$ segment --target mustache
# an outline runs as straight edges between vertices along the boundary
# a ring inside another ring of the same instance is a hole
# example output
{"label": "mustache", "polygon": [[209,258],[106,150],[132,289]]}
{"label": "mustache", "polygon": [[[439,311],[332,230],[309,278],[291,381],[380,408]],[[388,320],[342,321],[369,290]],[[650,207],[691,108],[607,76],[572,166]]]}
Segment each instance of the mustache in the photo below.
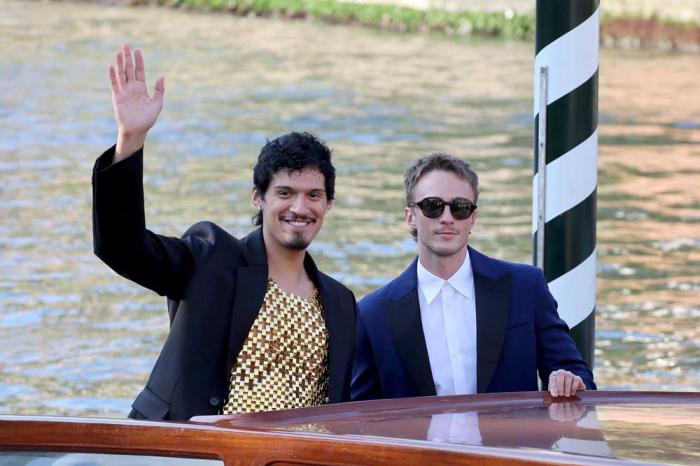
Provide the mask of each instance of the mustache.
{"label": "mustache", "polygon": [[279,217],[279,219],[285,221],[306,221],[310,223],[316,223],[317,220],[316,217],[308,216],[304,215],[288,214],[284,214]]}

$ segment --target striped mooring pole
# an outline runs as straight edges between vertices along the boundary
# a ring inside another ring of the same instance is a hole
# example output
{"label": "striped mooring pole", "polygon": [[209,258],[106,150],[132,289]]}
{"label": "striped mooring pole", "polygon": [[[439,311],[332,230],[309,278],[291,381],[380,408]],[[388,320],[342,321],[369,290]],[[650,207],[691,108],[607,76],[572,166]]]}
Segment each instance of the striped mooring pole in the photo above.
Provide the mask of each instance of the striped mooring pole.
{"label": "striped mooring pole", "polygon": [[595,343],[596,215],[598,126],[599,0],[536,0],[536,49],[534,91],[535,143],[535,173],[533,181],[533,234],[536,265],[543,270],[550,289],[559,306],[559,315],[569,326],[573,337],[584,359],[593,367]]}

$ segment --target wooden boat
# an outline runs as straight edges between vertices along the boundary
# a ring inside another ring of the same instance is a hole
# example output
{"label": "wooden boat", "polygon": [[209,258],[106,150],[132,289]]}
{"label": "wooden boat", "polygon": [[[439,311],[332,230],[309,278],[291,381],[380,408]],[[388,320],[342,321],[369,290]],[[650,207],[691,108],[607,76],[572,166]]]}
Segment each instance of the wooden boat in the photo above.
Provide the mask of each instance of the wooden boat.
{"label": "wooden boat", "polygon": [[489,464],[602,464],[649,463],[700,464],[700,393],[628,392],[588,391],[577,397],[554,401],[547,393],[538,392],[418,398],[347,403],[294,410],[227,416],[196,417],[186,422],[20,416],[0,415],[0,465],[187,465],[267,465],[272,466],[309,465],[380,465]]}

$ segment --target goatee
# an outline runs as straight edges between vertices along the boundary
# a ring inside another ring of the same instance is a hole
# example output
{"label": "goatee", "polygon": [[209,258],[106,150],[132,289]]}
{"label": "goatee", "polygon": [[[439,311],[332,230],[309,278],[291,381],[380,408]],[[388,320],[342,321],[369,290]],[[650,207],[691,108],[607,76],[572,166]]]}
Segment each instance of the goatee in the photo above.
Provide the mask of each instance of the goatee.
{"label": "goatee", "polygon": [[303,235],[301,232],[295,232],[292,239],[284,245],[288,248],[294,250],[301,251],[307,249],[310,243]]}

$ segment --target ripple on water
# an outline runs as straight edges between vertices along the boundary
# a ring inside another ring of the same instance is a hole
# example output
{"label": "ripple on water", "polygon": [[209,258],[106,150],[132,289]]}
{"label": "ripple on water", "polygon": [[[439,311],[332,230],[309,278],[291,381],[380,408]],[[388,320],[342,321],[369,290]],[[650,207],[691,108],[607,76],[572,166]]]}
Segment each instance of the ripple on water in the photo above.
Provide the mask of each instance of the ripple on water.
{"label": "ripple on water", "polygon": [[[114,37],[135,38],[146,51],[153,77],[165,74],[168,88],[164,110],[149,139],[145,165],[148,221],[155,231],[173,235],[205,216],[240,233],[250,229],[250,170],[265,140],[287,131],[310,128],[335,149],[339,187],[334,230],[324,230],[311,249],[328,272],[361,294],[383,285],[403,270],[417,247],[405,230],[401,216],[403,169],[420,156],[438,150],[468,156],[481,176],[483,205],[473,241],[486,252],[507,260],[529,258],[532,148],[532,44],[395,34],[310,23],[200,15],[169,9],[106,8],[96,4],[4,1],[1,9],[11,28],[0,43],[0,69],[7,70],[11,92],[0,92],[0,164],[0,339],[6,345],[0,351],[0,391],[11,411],[82,414],[99,413],[127,414],[133,394],[146,379],[169,328],[164,299],[117,276],[91,255],[90,176],[93,159],[114,142],[114,126],[104,65],[113,57]],[[693,222],[700,219],[700,194],[696,182],[700,103],[695,82],[700,63],[677,54],[651,56],[601,50],[601,67],[607,70],[600,87],[599,132],[599,295],[602,301],[597,317],[596,377],[601,388],[698,387],[700,362],[697,254],[700,248]],[[152,35],[137,37],[133,32],[150,28]],[[279,32],[284,30],[285,46],[279,47]],[[645,80],[628,79],[641,71]],[[183,47],[183,30],[191,40]]]}
{"label": "ripple on water", "polygon": [[662,241],[656,241],[651,243],[653,247],[660,250],[664,252],[681,251],[687,251],[700,250],[700,239],[686,238],[676,238]]}
{"label": "ripple on water", "polygon": [[7,162],[0,162],[0,171],[9,171],[42,170],[40,171],[49,170],[53,170],[70,166],[69,162],[61,159],[49,158],[42,160],[19,160]]}
{"label": "ripple on water", "polygon": [[700,121],[694,120],[681,120],[673,122],[673,126],[680,129],[700,129]]}
{"label": "ripple on water", "polygon": [[[384,277],[380,276],[369,278],[364,276],[348,273],[341,273],[334,273],[334,278],[352,288],[373,290],[385,285],[395,277],[393,276],[386,276]],[[361,295],[357,295],[358,299]]]}
{"label": "ripple on water", "polygon": [[388,244],[369,241],[364,241],[360,240],[354,243],[352,250],[348,250],[340,247],[333,243],[315,241],[312,245],[310,249],[312,253],[316,252],[324,254],[322,256],[337,259],[345,259],[352,256],[361,257],[371,257],[375,258],[398,257],[403,256],[410,253],[416,249],[414,243],[409,243],[411,247],[407,248],[405,242],[391,243]]}
{"label": "ripple on water", "polygon": [[115,415],[122,415],[130,411],[133,398],[125,399],[106,397],[83,397],[73,396],[75,397],[57,398],[42,401],[49,407],[61,412],[72,412],[101,413],[111,413]]}
{"label": "ripple on water", "polygon": [[0,315],[0,328],[10,328],[27,327],[40,324],[44,318],[45,312],[43,309],[38,309],[34,310],[29,310]]}
{"label": "ripple on water", "polygon": [[19,396],[23,396],[25,397],[35,395],[39,392],[33,387],[27,385],[15,384],[6,384],[0,383],[0,402],[5,402],[9,398]]}

